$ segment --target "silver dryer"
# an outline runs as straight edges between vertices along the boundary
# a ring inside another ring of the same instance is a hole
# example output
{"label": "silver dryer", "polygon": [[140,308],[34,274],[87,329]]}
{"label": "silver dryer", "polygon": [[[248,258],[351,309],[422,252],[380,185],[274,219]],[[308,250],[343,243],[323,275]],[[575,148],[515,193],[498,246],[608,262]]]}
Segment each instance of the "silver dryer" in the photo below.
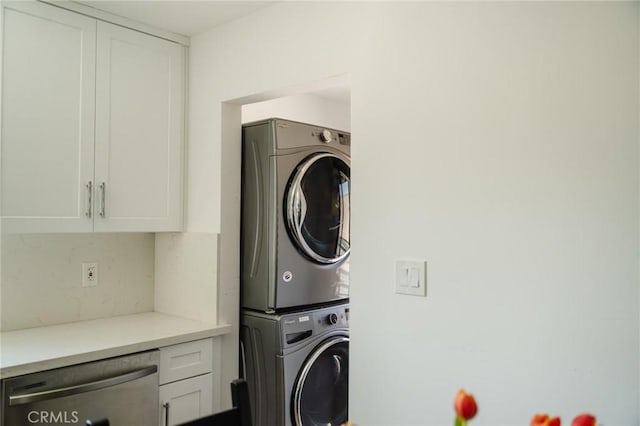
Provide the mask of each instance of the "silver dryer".
{"label": "silver dryer", "polygon": [[349,298],[350,211],[350,135],[342,131],[280,119],[271,119],[243,125],[242,198],[241,307],[266,312],[338,301]]}

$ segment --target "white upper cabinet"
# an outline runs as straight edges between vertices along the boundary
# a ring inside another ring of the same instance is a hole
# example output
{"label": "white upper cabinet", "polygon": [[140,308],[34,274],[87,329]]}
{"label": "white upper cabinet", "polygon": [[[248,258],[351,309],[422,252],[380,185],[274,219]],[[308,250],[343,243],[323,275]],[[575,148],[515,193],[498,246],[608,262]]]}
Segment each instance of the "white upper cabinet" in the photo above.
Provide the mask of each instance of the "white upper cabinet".
{"label": "white upper cabinet", "polygon": [[32,2],[24,2],[3,10],[2,105],[1,176],[3,229],[32,232],[84,232],[92,230],[92,222],[86,214],[89,208],[89,192],[86,186],[93,178],[94,138],[96,20]]}
{"label": "white upper cabinet", "polygon": [[93,227],[97,231],[169,231],[179,229],[182,223],[182,176],[184,119],[183,102],[184,82],[184,49],[180,45],[105,22],[98,22],[96,92],[96,146],[95,181],[98,186],[98,216]]}
{"label": "white upper cabinet", "polygon": [[33,2],[8,3],[3,12],[2,149],[2,216],[3,232],[145,232],[178,231],[182,229],[182,199],[184,143],[184,47],[172,42],[51,6]]}

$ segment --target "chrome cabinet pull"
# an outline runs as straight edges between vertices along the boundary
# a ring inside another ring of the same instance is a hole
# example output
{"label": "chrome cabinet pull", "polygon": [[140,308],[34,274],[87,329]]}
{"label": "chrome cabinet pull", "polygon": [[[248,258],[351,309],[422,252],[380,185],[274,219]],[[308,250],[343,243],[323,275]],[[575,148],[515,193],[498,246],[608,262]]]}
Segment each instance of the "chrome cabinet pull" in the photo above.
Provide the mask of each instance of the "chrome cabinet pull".
{"label": "chrome cabinet pull", "polygon": [[92,214],[92,181],[89,181],[86,186],[86,187],[88,191],[88,199],[87,197],[88,203],[87,210],[85,211],[85,215],[87,218],[91,218]]}
{"label": "chrome cabinet pull", "polygon": [[105,218],[106,212],[106,206],[105,208],[106,202],[106,184],[107,183],[103,182],[100,184],[101,194],[101,203],[99,215],[103,218]]}
{"label": "chrome cabinet pull", "polygon": [[169,402],[166,402],[162,405],[165,410],[165,421],[164,426],[169,426],[169,410],[170,406]]}

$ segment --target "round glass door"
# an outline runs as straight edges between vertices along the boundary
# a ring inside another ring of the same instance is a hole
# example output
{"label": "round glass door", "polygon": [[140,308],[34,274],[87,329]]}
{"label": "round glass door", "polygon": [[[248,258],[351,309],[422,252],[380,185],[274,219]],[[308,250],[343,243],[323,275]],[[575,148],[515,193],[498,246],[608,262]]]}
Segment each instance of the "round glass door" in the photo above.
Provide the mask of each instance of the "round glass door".
{"label": "round glass door", "polygon": [[319,263],[328,264],[339,262],[350,254],[350,167],[348,158],[330,153],[318,153],[309,157],[298,166],[289,185],[285,207],[288,229],[293,241],[306,256]]}
{"label": "round glass door", "polygon": [[315,350],[304,364],[295,386],[293,397],[293,421],[296,426],[332,426],[344,424],[348,419],[348,386],[349,354],[348,350],[349,338],[345,336],[338,336],[325,341]]}

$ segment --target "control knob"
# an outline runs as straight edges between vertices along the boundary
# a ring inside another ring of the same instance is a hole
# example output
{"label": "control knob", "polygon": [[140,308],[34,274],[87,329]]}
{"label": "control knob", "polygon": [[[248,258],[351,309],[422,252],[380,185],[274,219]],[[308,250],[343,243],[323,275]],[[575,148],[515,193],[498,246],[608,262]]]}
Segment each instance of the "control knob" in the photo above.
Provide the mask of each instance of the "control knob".
{"label": "control knob", "polygon": [[322,131],[319,136],[321,141],[325,143],[330,143],[332,140],[332,135],[330,131],[326,129]]}
{"label": "control knob", "polygon": [[338,316],[336,313],[332,313],[328,315],[326,319],[327,323],[331,325],[334,325],[338,323]]}

